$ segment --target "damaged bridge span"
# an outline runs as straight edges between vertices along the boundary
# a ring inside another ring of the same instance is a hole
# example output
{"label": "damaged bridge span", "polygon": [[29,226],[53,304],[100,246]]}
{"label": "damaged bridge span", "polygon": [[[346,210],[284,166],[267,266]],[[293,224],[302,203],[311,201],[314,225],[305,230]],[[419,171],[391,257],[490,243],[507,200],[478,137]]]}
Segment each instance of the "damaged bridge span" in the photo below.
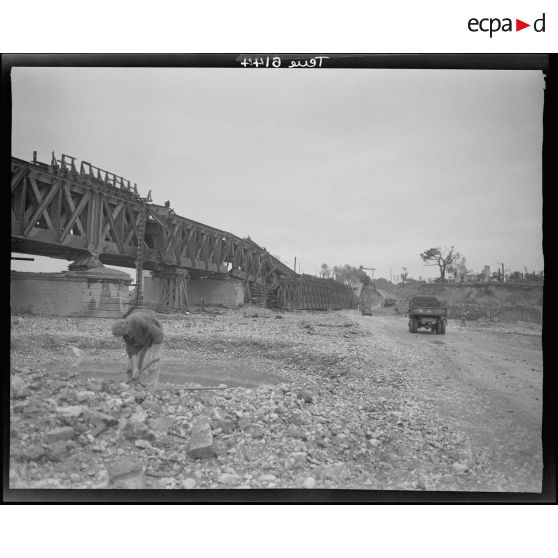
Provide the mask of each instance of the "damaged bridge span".
{"label": "damaged bridge span", "polygon": [[249,238],[242,239],[229,232],[206,225],[176,214],[168,202],[163,206],[153,203],[150,192],[145,198],[140,195],[136,185],[118,175],[67,155],[57,159],[53,153],[49,164],[38,161],[35,151],[32,162],[11,157],[11,229],[12,251],[72,260],[71,269],[85,269],[105,264],[136,269],[136,305],[143,302],[142,276],[145,268],[161,278],[162,289],[159,310],[183,311],[188,308],[187,286],[189,278],[207,276],[236,278],[246,282],[255,290],[265,293],[264,301],[281,308],[292,309],[297,308],[318,309],[352,307],[356,303],[352,290],[334,281],[299,275]]}

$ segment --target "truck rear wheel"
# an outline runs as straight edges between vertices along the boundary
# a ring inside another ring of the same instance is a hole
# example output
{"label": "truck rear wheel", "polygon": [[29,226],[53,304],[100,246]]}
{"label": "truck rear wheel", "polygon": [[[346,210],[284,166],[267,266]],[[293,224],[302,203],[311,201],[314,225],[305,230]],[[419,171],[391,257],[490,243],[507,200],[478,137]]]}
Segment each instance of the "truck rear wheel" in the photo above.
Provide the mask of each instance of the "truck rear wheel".
{"label": "truck rear wheel", "polygon": [[414,319],[410,319],[409,322],[409,332],[413,333],[417,333],[418,330],[416,320]]}

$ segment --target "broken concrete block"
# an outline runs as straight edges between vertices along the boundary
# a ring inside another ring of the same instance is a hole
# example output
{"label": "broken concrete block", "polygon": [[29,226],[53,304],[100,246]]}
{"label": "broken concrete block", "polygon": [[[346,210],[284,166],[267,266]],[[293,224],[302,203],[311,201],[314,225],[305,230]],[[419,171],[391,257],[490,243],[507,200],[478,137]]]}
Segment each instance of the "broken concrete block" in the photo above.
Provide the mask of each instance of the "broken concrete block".
{"label": "broken concrete block", "polygon": [[168,417],[159,417],[157,418],[152,418],[148,420],[148,424],[150,428],[156,431],[161,432],[167,432],[174,424],[174,420]]}
{"label": "broken concrete block", "polygon": [[144,400],[141,405],[145,409],[151,412],[156,414],[160,414],[163,410],[161,405],[151,400]]}
{"label": "broken concrete block", "polygon": [[241,479],[240,475],[228,473],[224,473],[219,476],[218,481],[221,483],[229,485],[238,485]]}
{"label": "broken concrete block", "polygon": [[200,459],[215,457],[216,453],[213,443],[213,437],[209,421],[205,417],[200,417],[193,424],[191,436],[188,448],[188,453],[190,457]]}
{"label": "broken concrete block", "polygon": [[20,377],[12,374],[10,380],[11,394],[13,398],[20,399],[26,397],[28,385],[26,381]]}
{"label": "broken concrete block", "polygon": [[73,428],[69,427],[62,427],[47,431],[45,434],[45,441],[48,443],[52,443],[63,440],[69,440],[74,436],[75,432]]}
{"label": "broken concrete block", "polygon": [[95,392],[88,390],[83,390],[76,393],[76,400],[79,402],[83,402],[87,401],[91,399],[95,396]]}
{"label": "broken concrete block", "polygon": [[127,475],[131,473],[143,470],[143,465],[137,460],[129,457],[125,457],[120,459],[111,465],[109,469],[109,474],[112,479]]}
{"label": "broken concrete block", "polygon": [[105,423],[106,426],[110,426],[118,424],[118,420],[112,416],[98,411],[89,409],[85,409],[84,414],[85,418],[89,420],[92,423],[96,425],[100,423]]}
{"label": "broken concrete block", "polygon": [[294,460],[295,464],[302,464],[306,463],[307,457],[307,453],[305,452],[295,452],[290,454],[291,458]]}
{"label": "broken concrete block", "polygon": [[37,445],[33,445],[23,449],[22,453],[22,457],[26,460],[31,461],[35,461],[40,459],[46,454],[43,448]]}
{"label": "broken concrete block", "polygon": [[125,457],[114,463],[109,469],[110,478],[114,488],[131,489],[141,489],[145,488],[145,479],[142,464],[138,461],[129,457]]}
{"label": "broken concrete block", "polygon": [[66,441],[62,440],[57,441],[52,443],[48,446],[47,453],[47,458],[52,461],[62,461],[66,456],[68,452],[68,446]]}
{"label": "broken concrete block", "polygon": [[79,405],[77,406],[72,406],[56,407],[55,412],[56,412],[67,417],[74,418],[78,418],[83,414],[86,409],[85,407]]}
{"label": "broken concrete block", "polygon": [[145,440],[154,440],[155,436],[152,430],[145,424],[131,421],[127,421],[127,422],[122,430],[122,435],[126,438],[132,440],[144,439]]}

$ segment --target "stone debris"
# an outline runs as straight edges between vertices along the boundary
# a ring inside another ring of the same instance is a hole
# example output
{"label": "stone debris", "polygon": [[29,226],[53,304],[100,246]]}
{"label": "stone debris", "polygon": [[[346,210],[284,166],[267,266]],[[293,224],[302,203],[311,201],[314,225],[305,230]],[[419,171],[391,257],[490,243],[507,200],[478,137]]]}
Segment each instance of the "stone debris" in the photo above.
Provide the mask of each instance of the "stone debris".
{"label": "stone debris", "polygon": [[84,414],[86,408],[80,405],[81,406],[74,406],[56,407],[55,412],[67,417],[77,418]]}
{"label": "stone debris", "polygon": [[305,402],[306,403],[313,403],[314,399],[314,396],[309,391],[303,390],[298,392],[297,397],[299,399]]}
{"label": "stone debris", "polygon": [[45,432],[45,442],[48,443],[55,443],[53,442],[68,440],[74,437],[75,433],[74,429],[70,427],[59,427]]}
{"label": "stone debris", "polygon": [[45,449],[40,446],[36,445],[32,445],[23,449],[21,453],[23,459],[30,461],[36,461],[42,458],[45,454]]}
{"label": "stone debris", "polygon": [[105,425],[105,427],[114,425],[118,424],[118,419],[109,414],[90,409],[84,409],[84,417],[90,422],[95,425],[99,425],[101,423]]}
{"label": "stone debris", "polygon": [[76,394],[76,400],[81,403],[87,401],[91,400],[95,395],[95,391],[85,390],[81,390],[83,391],[78,391]]}
{"label": "stone debris", "polygon": [[260,482],[274,482],[278,479],[277,478],[275,475],[271,474],[263,474],[259,476],[258,475],[257,480]]}
{"label": "stone debris", "polygon": [[198,459],[205,459],[215,457],[216,455],[211,427],[209,422],[205,417],[200,417],[194,422],[188,447],[188,455],[193,458]]}
{"label": "stone debris", "polygon": [[67,456],[68,452],[68,445],[66,440],[58,440],[51,443],[47,448],[46,454],[48,459],[52,461],[62,461]]}
{"label": "stone debris", "polygon": [[227,434],[232,432],[235,428],[235,422],[231,420],[227,420],[223,419],[222,420],[218,420],[214,421],[215,429],[220,429],[223,433]]}
{"label": "stone debris", "polygon": [[24,398],[27,394],[27,384],[23,378],[18,375],[11,374],[10,379],[10,384],[11,394],[13,398]]}
{"label": "stone debris", "polygon": [[144,400],[141,404],[144,409],[150,412],[155,414],[159,414],[163,412],[163,407],[159,404],[151,400]]}
{"label": "stone debris", "polygon": [[295,464],[302,464],[306,463],[307,457],[307,453],[305,452],[295,452],[290,455],[292,459],[293,459]]}
{"label": "stone debris", "polygon": [[153,430],[159,432],[166,432],[173,427],[175,421],[171,418],[163,416],[155,418],[152,418],[147,421],[149,427]]}
{"label": "stone debris", "polygon": [[289,424],[298,425],[302,425],[304,421],[303,414],[299,411],[295,411],[288,417],[287,421]]}
{"label": "stone debris", "polygon": [[237,485],[240,481],[241,479],[239,475],[235,474],[227,473],[222,473],[218,478],[219,482],[228,485]]}
{"label": "stone debris", "polygon": [[264,438],[267,432],[267,429],[261,424],[255,423],[251,423],[246,430],[254,439],[260,439]]}
{"label": "stone debris", "polygon": [[192,489],[197,485],[196,480],[193,478],[186,478],[182,483],[182,488],[187,490]]}
{"label": "stone debris", "polygon": [[[158,390],[148,394],[141,386],[119,383],[124,371],[112,381],[84,376],[73,368],[70,351],[61,352],[55,346],[68,347],[65,337],[78,344],[87,358],[111,359],[122,364],[122,347],[112,341],[102,320],[54,318],[28,318],[14,329],[11,378],[10,423],[10,488],[120,488],[209,489],[330,488],[380,490],[504,490],[517,486],[495,466],[493,447],[481,454],[464,431],[459,431],[455,415],[440,415],[436,394],[457,399],[461,394],[445,388],[447,374],[412,345],[390,345],[388,336],[341,335],[351,330],[365,331],[343,312],[304,313],[307,327],[299,328],[300,312],[285,313],[280,320],[244,320],[241,314],[227,311],[218,317],[206,315],[191,316],[186,336],[183,316],[162,316],[168,336],[165,357],[209,369],[236,362],[240,377],[211,379],[214,385],[224,380],[228,389],[211,391],[193,380],[182,385],[161,383]],[[282,380],[279,384],[252,384],[242,375],[245,370],[260,370]],[[524,474],[524,487],[537,491],[528,474]],[[62,341],[45,332],[59,330]]]}
{"label": "stone debris", "polygon": [[302,485],[303,488],[306,489],[312,489],[315,487],[316,483],[316,479],[312,477],[307,477],[304,481]]}
{"label": "stone debris", "polygon": [[126,457],[115,462],[109,469],[109,474],[111,483],[115,488],[130,489],[140,489],[145,488],[145,478],[141,462],[132,458]]}
{"label": "stone debris", "polygon": [[458,473],[464,473],[468,471],[468,467],[466,464],[458,462],[454,462],[452,465],[453,470],[457,472]]}

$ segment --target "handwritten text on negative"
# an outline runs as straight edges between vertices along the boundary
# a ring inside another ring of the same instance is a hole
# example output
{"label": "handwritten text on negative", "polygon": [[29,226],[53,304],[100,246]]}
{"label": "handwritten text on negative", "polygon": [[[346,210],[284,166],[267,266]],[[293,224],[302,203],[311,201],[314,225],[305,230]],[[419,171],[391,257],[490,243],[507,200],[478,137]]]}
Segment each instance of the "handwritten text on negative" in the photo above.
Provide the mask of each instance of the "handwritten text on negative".
{"label": "handwritten text on negative", "polygon": [[282,61],[280,57],[276,56],[268,57],[243,57],[240,65],[246,68],[250,67],[259,68],[321,68],[323,61],[329,58],[328,56],[319,56],[301,59],[294,59],[286,61]]}

